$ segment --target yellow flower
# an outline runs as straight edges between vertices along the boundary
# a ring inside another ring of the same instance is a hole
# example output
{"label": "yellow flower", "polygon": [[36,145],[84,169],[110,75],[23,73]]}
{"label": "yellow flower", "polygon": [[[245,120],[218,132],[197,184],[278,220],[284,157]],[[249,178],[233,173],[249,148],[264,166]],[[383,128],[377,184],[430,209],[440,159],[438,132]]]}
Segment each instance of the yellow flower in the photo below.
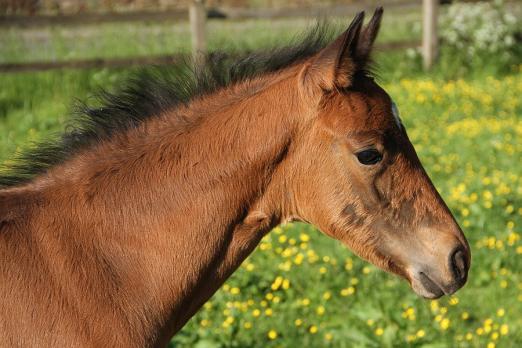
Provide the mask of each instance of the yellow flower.
{"label": "yellow flower", "polygon": [[505,310],[503,308],[499,308],[497,311],[497,313],[496,313],[498,317],[503,317],[505,313]]}
{"label": "yellow flower", "polygon": [[425,336],[425,331],[421,329],[422,330],[418,330],[416,334],[417,337],[421,338]]}
{"label": "yellow flower", "polygon": [[402,317],[411,320],[415,320],[416,316],[415,317],[415,312],[414,308],[410,307],[403,312]]}
{"label": "yellow flower", "polygon": [[304,257],[303,254],[300,253],[298,254],[294,257],[294,262],[296,265],[300,265],[302,262]]}
{"label": "yellow flower", "polygon": [[326,341],[331,341],[333,339],[333,335],[330,333],[326,333],[324,336],[324,337]]}
{"label": "yellow flower", "polygon": [[278,335],[277,331],[273,330],[270,330],[267,335],[270,340],[273,340],[277,338],[278,336]]}
{"label": "yellow flower", "polygon": [[318,329],[317,326],[313,325],[309,328],[309,332],[312,334],[313,334],[317,333]]}
{"label": "yellow flower", "polygon": [[355,288],[353,287],[347,287],[349,288],[345,288],[341,290],[341,295],[345,297],[351,295],[355,292]]}
{"label": "yellow flower", "polygon": [[200,325],[203,327],[207,327],[209,325],[209,321],[207,319],[203,319],[202,321],[201,319]]}
{"label": "yellow flower", "polygon": [[507,335],[509,331],[509,328],[507,324],[502,324],[500,327],[500,331],[501,335]]}
{"label": "yellow flower", "polygon": [[252,323],[250,322],[245,322],[244,324],[244,328],[247,329],[251,329],[252,327]]}
{"label": "yellow flower", "polygon": [[260,314],[261,313],[259,309],[254,309],[252,312],[252,314],[254,317],[258,317]]}
{"label": "yellow flower", "polygon": [[382,336],[384,332],[384,330],[383,329],[379,327],[379,329],[378,327],[375,331],[375,335],[380,336]]}
{"label": "yellow flower", "polygon": [[447,330],[449,328],[450,324],[450,320],[448,318],[444,318],[440,323],[440,327],[444,330]]}
{"label": "yellow flower", "polygon": [[487,345],[487,348],[495,348],[495,343],[491,342],[490,341]]}
{"label": "yellow flower", "polygon": [[469,318],[469,314],[468,312],[464,312],[461,314],[461,318],[464,320],[467,320]]}
{"label": "yellow flower", "polygon": [[430,304],[431,309],[434,313],[438,312],[439,306],[438,301],[434,300],[432,300]]}
{"label": "yellow flower", "polygon": [[295,326],[299,327],[300,326],[301,326],[303,322],[302,321],[301,319],[296,319],[294,322]]}
{"label": "yellow flower", "polygon": [[270,243],[262,242],[260,245],[260,249],[263,251],[271,249],[271,245]]}
{"label": "yellow flower", "polygon": [[227,328],[236,320],[234,318],[229,316],[229,318],[228,316],[222,324],[222,327]]}
{"label": "yellow flower", "polygon": [[232,295],[236,295],[240,293],[240,289],[238,287],[234,287],[230,289],[230,292]]}
{"label": "yellow flower", "polygon": [[285,290],[289,289],[290,285],[290,281],[288,279],[284,279],[282,284],[282,288]]}
{"label": "yellow flower", "polygon": [[316,313],[320,316],[324,314],[325,310],[326,309],[322,306],[318,306],[316,309]]}
{"label": "yellow flower", "polygon": [[323,294],[323,299],[325,300],[329,300],[331,297],[331,292],[327,291]]}
{"label": "yellow flower", "polygon": [[267,308],[265,311],[265,315],[268,316],[272,316],[273,312],[271,308]]}
{"label": "yellow flower", "polygon": [[306,233],[301,233],[300,236],[300,240],[303,242],[307,242],[311,239],[310,238]]}

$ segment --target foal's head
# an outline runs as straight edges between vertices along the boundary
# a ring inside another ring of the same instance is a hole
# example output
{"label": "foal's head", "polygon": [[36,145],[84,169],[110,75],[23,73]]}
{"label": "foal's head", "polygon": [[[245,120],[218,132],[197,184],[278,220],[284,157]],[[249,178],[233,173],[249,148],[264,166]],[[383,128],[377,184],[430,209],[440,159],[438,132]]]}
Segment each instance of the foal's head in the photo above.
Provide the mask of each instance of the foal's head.
{"label": "foal's head", "polygon": [[371,48],[377,34],[383,10],[379,8],[367,26],[363,27],[363,13],[358,14],[346,32],[305,63],[299,75],[299,91],[305,110],[306,127],[302,129],[301,144],[296,151],[294,170],[296,176],[292,192],[297,218],[313,223],[325,233],[343,242],[357,253],[385,270],[393,272],[407,279],[416,293],[427,298],[434,298],[453,293],[465,283],[470,262],[469,246],[461,230],[424,170],[400,120],[397,107],[388,95],[368,74],[366,68]]}

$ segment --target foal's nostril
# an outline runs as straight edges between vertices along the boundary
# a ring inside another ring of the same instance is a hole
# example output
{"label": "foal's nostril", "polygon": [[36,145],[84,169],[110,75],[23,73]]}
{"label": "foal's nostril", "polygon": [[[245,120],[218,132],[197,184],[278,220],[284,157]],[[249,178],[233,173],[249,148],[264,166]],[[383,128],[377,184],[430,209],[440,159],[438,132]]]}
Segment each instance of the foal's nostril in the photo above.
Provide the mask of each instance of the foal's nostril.
{"label": "foal's nostril", "polygon": [[467,275],[467,268],[465,255],[463,250],[459,249],[458,249],[452,254],[451,261],[451,267],[453,272],[456,279],[456,280],[461,281],[465,279]]}

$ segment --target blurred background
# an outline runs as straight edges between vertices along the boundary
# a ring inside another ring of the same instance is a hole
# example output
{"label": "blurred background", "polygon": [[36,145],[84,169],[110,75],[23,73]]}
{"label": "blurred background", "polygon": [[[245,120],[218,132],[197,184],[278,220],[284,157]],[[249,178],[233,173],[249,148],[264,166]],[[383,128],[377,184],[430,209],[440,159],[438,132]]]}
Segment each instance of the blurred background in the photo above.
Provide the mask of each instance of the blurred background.
{"label": "blurred background", "polygon": [[472,249],[472,265],[467,286],[453,296],[429,302],[415,296],[406,283],[373,267],[307,224],[289,224],[278,227],[265,237],[255,252],[173,340],[171,347],[217,348],[222,347],[468,347],[522,347],[522,245],[520,239],[522,223],[522,1],[351,0],[210,0],[203,2],[172,0],[0,0],[0,163],[8,164],[10,159],[30,143],[51,137],[63,128],[74,100],[88,101],[99,88],[114,89],[133,72],[151,64],[172,65],[180,56],[219,51],[247,52],[284,44],[313,24],[316,18],[329,20],[340,29],[348,25],[356,11],[384,5],[385,15],[375,55],[380,83],[394,99],[423,164],[467,235]]}

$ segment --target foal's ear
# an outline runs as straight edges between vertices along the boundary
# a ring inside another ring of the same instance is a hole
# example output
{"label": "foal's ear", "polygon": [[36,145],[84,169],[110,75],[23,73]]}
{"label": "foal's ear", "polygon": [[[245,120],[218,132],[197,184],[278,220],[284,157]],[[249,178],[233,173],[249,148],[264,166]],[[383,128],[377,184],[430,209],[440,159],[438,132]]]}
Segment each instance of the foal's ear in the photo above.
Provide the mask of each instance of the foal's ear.
{"label": "foal's ear", "polygon": [[368,59],[379,28],[383,10],[380,6],[375,12],[368,25],[363,30],[364,12],[359,12],[353,20],[346,31],[335,40],[316,55],[303,72],[302,83],[306,86],[308,90],[320,87],[323,91],[327,91],[350,86],[352,81],[353,75],[359,70],[363,69]]}
{"label": "foal's ear", "polygon": [[356,48],[357,59],[361,62],[365,63],[369,60],[371,51],[374,43],[379,31],[383,13],[383,7],[378,7],[375,11],[370,21],[364,29],[358,42],[357,49]]}

